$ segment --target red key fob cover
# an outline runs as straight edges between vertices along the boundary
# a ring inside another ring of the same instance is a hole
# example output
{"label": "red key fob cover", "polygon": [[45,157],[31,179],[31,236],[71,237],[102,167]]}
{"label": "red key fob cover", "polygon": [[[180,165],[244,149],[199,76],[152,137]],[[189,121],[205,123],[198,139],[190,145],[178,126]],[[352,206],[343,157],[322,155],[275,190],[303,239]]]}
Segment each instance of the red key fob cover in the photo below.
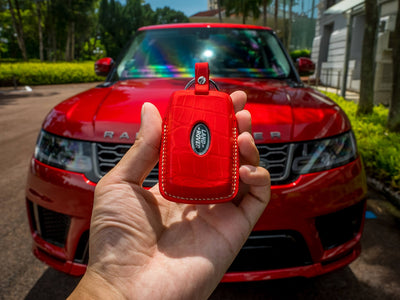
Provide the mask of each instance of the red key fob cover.
{"label": "red key fob cover", "polygon": [[214,90],[210,90],[209,73],[208,63],[195,63],[195,89],[178,91],[172,94],[163,122],[163,127],[159,165],[159,186],[162,197],[175,202],[205,204],[225,202],[233,199],[237,194],[239,182],[239,155],[237,141],[238,129],[231,98],[228,94]]}

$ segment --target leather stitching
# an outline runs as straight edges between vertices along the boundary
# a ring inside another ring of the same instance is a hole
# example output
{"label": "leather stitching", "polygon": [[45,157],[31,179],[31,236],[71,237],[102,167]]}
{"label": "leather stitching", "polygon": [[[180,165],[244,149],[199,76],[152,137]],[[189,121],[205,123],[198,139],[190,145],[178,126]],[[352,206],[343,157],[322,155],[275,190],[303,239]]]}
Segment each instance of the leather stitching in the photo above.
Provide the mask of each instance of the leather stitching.
{"label": "leather stitching", "polygon": [[237,169],[238,167],[238,157],[237,134],[237,130],[235,126],[233,127],[232,132],[233,138],[234,140],[232,144],[233,156],[234,156],[233,160],[232,169],[232,189],[231,194],[221,197],[206,198],[186,197],[182,197],[178,196],[168,193],[165,189],[165,172],[166,146],[168,129],[167,124],[164,124],[163,131],[162,144],[161,167],[161,187],[164,194],[170,197],[174,198],[178,200],[203,201],[211,201],[222,200],[230,198],[235,192],[237,187],[238,181],[237,175],[238,175]]}

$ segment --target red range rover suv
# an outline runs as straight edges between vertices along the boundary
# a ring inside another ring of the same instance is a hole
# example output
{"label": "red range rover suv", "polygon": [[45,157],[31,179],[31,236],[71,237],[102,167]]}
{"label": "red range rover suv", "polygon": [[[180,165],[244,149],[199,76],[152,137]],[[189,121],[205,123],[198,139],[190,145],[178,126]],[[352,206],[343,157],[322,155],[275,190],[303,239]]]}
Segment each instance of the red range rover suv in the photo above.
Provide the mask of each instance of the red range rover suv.
{"label": "red range rover suv", "polygon": [[[88,259],[88,240],[94,188],[99,179],[115,165],[134,142],[139,128],[141,107],[144,102],[153,102],[163,115],[172,92],[183,89],[193,75],[195,62],[209,62],[212,78],[222,91],[229,93],[236,90],[244,90],[248,96],[247,108],[252,114],[252,130],[261,158],[260,164],[270,171],[272,186],[271,201],[222,281],[251,281],[300,276],[309,278],[346,266],[360,255],[360,239],[364,221],[366,185],[365,175],[348,118],[333,101],[302,83],[297,70],[272,30],[262,27],[231,24],[171,24],[141,28],[116,63],[109,57],[96,62],[96,72],[109,75],[105,82],[94,88],[65,100],[52,109],[44,121],[30,166],[26,190],[26,201],[33,242],[33,252],[38,258],[54,268],[73,275],[83,275]],[[158,171],[157,165],[144,182],[145,188],[157,184]],[[301,58],[297,66],[299,71],[310,70],[310,61]]]}

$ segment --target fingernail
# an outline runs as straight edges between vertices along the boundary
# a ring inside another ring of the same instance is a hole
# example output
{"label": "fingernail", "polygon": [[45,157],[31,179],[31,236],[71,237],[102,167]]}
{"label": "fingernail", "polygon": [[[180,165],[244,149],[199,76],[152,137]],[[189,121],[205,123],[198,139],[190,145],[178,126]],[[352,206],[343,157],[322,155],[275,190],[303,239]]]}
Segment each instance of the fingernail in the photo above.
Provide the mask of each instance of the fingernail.
{"label": "fingernail", "polygon": [[144,114],[146,102],[144,103],[143,104],[141,110],[141,117],[142,119]]}
{"label": "fingernail", "polygon": [[247,168],[250,172],[251,173],[255,173],[257,171],[257,167],[252,165],[244,165],[241,167],[243,167]]}

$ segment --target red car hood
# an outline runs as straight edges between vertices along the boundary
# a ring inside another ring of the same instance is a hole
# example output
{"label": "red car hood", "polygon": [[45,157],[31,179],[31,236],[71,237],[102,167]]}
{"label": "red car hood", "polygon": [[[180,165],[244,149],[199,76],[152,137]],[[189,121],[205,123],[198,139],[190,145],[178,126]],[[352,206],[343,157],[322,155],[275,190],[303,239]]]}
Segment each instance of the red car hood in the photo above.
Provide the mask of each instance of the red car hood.
{"label": "red car hood", "polygon": [[[156,105],[163,116],[171,93],[184,87],[189,79],[141,79],[135,80],[121,81],[109,87],[94,88],[70,98],[56,106],[49,114],[42,125],[44,129],[55,134],[76,139],[95,141],[121,143],[133,143],[140,124],[140,117],[141,107],[144,102],[151,102]],[[335,135],[350,129],[350,124],[346,116],[336,104],[323,95],[309,88],[300,88],[292,87],[284,81],[272,80],[256,80],[220,79],[217,82],[221,90],[229,93],[235,90],[244,90],[248,96],[248,102],[246,107],[252,114],[253,131],[257,143],[273,143],[293,141],[311,140]]]}

